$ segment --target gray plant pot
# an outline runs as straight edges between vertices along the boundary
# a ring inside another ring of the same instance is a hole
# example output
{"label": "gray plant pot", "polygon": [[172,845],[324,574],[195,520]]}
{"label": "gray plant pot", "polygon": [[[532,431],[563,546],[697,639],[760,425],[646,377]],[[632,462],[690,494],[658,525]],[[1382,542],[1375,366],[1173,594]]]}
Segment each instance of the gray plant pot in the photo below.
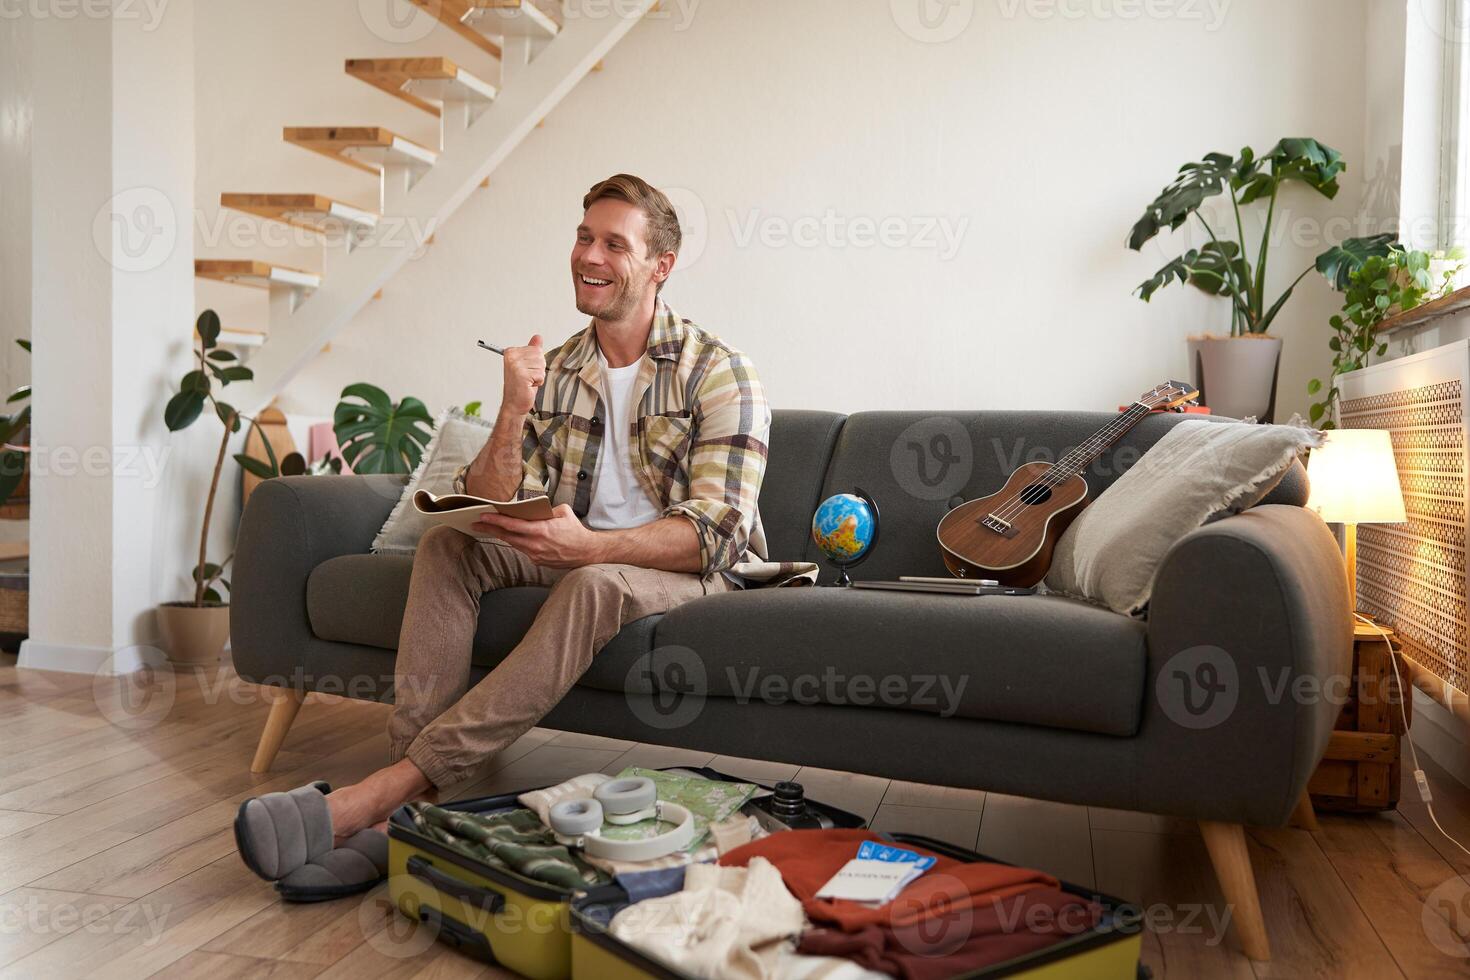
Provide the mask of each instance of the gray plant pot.
{"label": "gray plant pot", "polygon": [[1282,342],[1278,337],[1200,337],[1187,340],[1194,383],[1201,393],[1201,403],[1209,407],[1214,415],[1236,418],[1254,416],[1264,423],[1273,422],[1277,380]]}

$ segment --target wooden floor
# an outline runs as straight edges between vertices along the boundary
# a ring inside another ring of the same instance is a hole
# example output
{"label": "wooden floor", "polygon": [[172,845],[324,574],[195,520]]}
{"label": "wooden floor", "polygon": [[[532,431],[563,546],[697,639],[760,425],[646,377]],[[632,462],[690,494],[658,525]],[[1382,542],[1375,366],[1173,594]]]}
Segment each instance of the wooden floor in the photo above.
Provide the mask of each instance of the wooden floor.
{"label": "wooden floor", "polygon": [[[148,685],[16,669],[6,655],[0,667],[0,977],[349,977],[353,978],[502,976],[426,939],[393,914],[382,893],[312,906],[285,906],[235,855],[230,827],[237,805],[248,796],[298,786],[312,777],[347,783],[382,764],[386,708],[315,695],[309,698],[269,776],[252,776],[247,769],[267,707],[251,687],[226,674],[166,675]],[[868,817],[875,828],[927,833],[1143,904],[1152,927],[1145,938],[1145,961],[1158,977],[1470,977],[1470,961],[1448,955],[1453,927],[1470,939],[1470,861],[1439,836],[1410,786],[1398,812],[1362,817],[1323,815],[1320,834],[1291,829],[1252,829],[1251,848],[1275,955],[1269,965],[1247,961],[1217,923],[1224,904],[1194,825],[1183,821],[690,752],[537,729],[516,743],[483,778],[455,795],[480,795],[627,765],[707,764],[761,781],[796,776],[813,796]],[[1440,819],[1451,832],[1470,843],[1470,791],[1431,768]]]}

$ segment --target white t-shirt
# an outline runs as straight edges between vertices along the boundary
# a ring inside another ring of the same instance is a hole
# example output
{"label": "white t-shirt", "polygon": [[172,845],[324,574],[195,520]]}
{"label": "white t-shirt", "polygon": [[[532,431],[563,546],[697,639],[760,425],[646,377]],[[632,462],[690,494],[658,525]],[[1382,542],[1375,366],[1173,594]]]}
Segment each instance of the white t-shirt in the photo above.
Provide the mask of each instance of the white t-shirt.
{"label": "white t-shirt", "polygon": [[644,358],[625,367],[611,368],[599,348],[598,356],[602,379],[604,435],[594,469],[590,504],[585,520],[586,525],[599,530],[622,529],[644,525],[658,519],[663,512],[636,476],[631,459],[631,428],[636,419],[637,407],[634,388]]}

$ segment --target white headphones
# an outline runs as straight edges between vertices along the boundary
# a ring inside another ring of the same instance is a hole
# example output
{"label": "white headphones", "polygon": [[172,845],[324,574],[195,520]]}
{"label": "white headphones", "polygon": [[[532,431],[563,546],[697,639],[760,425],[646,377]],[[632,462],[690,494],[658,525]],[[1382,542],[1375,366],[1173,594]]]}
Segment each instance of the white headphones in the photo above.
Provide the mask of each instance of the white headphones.
{"label": "white headphones", "polygon": [[[672,854],[687,847],[694,838],[693,814],[683,806],[658,800],[654,783],[648,777],[627,777],[606,781],[595,789],[593,798],[565,800],[553,806],[549,812],[549,821],[557,842],[580,849],[595,857],[626,861],[646,861]],[[607,839],[600,835],[603,821],[616,825],[632,824],[650,818],[656,818],[677,824],[672,830],[646,839],[624,841]]]}

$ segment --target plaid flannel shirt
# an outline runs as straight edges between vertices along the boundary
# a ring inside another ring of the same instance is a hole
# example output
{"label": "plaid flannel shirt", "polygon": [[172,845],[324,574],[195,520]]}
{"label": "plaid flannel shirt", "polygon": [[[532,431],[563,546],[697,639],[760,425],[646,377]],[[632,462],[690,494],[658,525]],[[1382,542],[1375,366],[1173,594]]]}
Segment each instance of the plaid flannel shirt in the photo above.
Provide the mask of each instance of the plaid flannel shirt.
{"label": "plaid flannel shirt", "polygon": [[[634,385],[639,414],[629,435],[632,469],[665,515],[689,519],[698,534],[703,576],[728,570],[752,584],[786,584],[815,578],[814,564],[765,562],[766,546],[756,502],[766,465],[771,416],[763,389],[749,358],[674,312],[661,298],[656,307],[645,358]],[[581,519],[588,513],[598,453],[603,441],[604,409],[595,331],[590,325],[547,354],[546,378],[523,425],[523,477],[516,499],[547,494],[554,504],[567,503]],[[467,465],[455,476],[455,490],[463,493]]]}

